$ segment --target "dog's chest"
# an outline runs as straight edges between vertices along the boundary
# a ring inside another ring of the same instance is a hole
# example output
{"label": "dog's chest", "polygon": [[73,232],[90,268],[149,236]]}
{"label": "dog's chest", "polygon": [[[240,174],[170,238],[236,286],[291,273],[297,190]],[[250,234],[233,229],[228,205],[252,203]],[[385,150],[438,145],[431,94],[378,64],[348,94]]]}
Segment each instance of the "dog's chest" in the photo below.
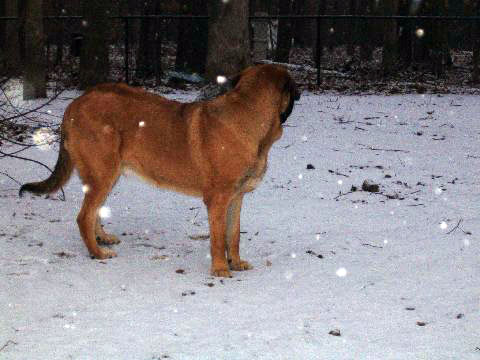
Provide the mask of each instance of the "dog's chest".
{"label": "dog's chest", "polygon": [[267,168],[267,154],[261,154],[253,166],[248,169],[240,184],[240,192],[250,192],[254,190],[258,186],[262,180]]}

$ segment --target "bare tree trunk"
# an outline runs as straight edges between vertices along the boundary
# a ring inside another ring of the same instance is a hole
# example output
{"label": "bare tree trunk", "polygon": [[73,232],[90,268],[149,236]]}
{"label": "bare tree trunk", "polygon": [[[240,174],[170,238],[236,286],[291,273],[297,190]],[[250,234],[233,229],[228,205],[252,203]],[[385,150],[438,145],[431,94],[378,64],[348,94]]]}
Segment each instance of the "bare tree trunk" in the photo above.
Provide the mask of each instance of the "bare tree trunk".
{"label": "bare tree trunk", "polygon": [[[402,60],[403,66],[407,67],[411,64],[412,60],[413,42],[412,43],[413,29],[413,22],[410,20],[402,20],[399,24],[402,30],[399,39],[399,51],[400,59]],[[410,15],[410,11],[412,3],[412,0],[407,0],[402,2],[399,8],[399,15],[406,16]]]}
{"label": "bare tree trunk", "polygon": [[[321,65],[323,53],[323,34],[326,34],[326,30],[325,21],[320,18],[317,19],[316,27],[315,46],[314,50],[315,58],[315,64],[317,68],[317,85],[320,85],[323,80],[321,72]],[[317,9],[317,15],[322,16],[320,15],[325,15],[326,9],[326,0],[320,0]]]}
{"label": "bare tree trunk", "polygon": [[[373,34],[373,28],[371,24],[371,20],[362,20],[359,26],[360,53],[361,61],[369,61],[372,59],[373,47],[371,37]],[[373,15],[375,12],[375,5],[374,1],[370,0],[360,0],[359,7],[359,15]]]}
{"label": "bare tree trunk", "polygon": [[[448,40],[447,34],[448,28],[447,23],[441,21],[437,21],[433,26],[433,46],[432,50],[433,64],[433,72],[438,76],[443,75],[445,71],[445,67],[451,63],[450,52],[449,53]],[[434,0],[433,15],[442,16],[447,15],[447,0]]]}
{"label": "bare tree trunk", "polygon": [[[55,62],[56,66],[61,64],[63,60],[64,46],[64,35],[65,25],[63,21],[59,20],[57,33],[55,34],[56,46],[57,46],[56,53],[56,58]],[[63,9],[65,5],[64,0],[56,0],[55,3],[55,11],[58,16],[59,16],[63,15],[62,10]]]}
{"label": "bare tree trunk", "polygon": [[[185,19],[179,21],[176,59],[175,66],[177,70],[194,72],[202,74],[205,72],[205,64],[207,52],[208,30],[208,24],[206,20],[202,19]],[[207,0],[183,0],[182,9],[182,13],[193,15],[207,15]]]}
{"label": "bare tree trunk", "polygon": [[[351,19],[347,25],[347,30],[349,34],[347,34],[347,52],[348,56],[353,57],[355,53],[356,40],[356,20],[352,19]],[[349,0],[349,12],[348,10],[349,15],[355,15],[356,13],[356,1],[354,0]]]}
{"label": "bare tree trunk", "polygon": [[[289,62],[289,56],[291,47],[292,35],[292,24],[291,20],[287,19],[280,19],[278,24],[277,45],[276,53],[275,57],[275,61],[285,63]],[[291,0],[279,0],[279,15],[287,15],[291,13],[292,8],[292,4]]]}
{"label": "bare tree trunk", "polygon": [[[154,55],[153,59],[154,65],[154,71],[156,83],[158,86],[161,82],[161,78],[163,73],[162,62],[162,43],[164,30],[163,21],[162,19],[155,19],[154,40]],[[162,0],[155,0],[155,14],[162,14]]]}
{"label": "bare tree trunk", "polygon": [[[20,72],[21,66],[20,39],[19,35],[20,31],[20,21],[11,20],[5,22],[5,54],[9,54],[5,58],[5,72],[10,76],[18,76]],[[5,0],[5,16],[12,17],[19,17],[19,11],[18,13],[19,5],[18,0]]]}
{"label": "bare tree trunk", "polygon": [[23,93],[23,99],[26,100],[46,97],[46,76],[45,61],[44,42],[42,0],[28,0],[26,5],[25,32],[25,42],[26,52],[28,55],[25,59],[25,67]]}
{"label": "bare tree trunk", "polygon": [[249,35],[248,5],[248,0],[240,0],[230,1],[226,3],[216,0],[209,0],[208,8],[210,17],[209,22],[208,41],[208,45],[206,67],[206,74],[207,78],[212,79],[219,75],[232,75],[237,73],[251,63]]}
{"label": "bare tree trunk", "polygon": [[[309,48],[313,48],[315,44],[316,38],[316,20],[305,19],[297,22],[297,36],[300,41],[300,45]],[[319,0],[304,0],[301,9],[300,14],[307,15],[313,15],[317,14],[319,4]]]}
{"label": "bare tree trunk", "polygon": [[[191,51],[191,56],[189,62],[192,71],[201,74],[205,73],[207,55],[208,33],[208,21],[204,19],[199,19],[197,20],[193,20],[192,29],[192,40],[193,44]],[[193,15],[207,15],[208,11],[208,0],[193,0]]]}
{"label": "bare tree trunk", "polygon": [[[152,20],[147,18],[148,19],[141,19],[139,41],[139,46],[137,56],[137,64],[136,75],[140,78],[144,78],[152,75],[153,71],[153,48],[151,45]],[[146,0],[143,4],[142,15],[149,15],[153,14],[154,10],[153,4],[153,0]]]}
{"label": "bare tree trunk", "polygon": [[[189,50],[194,46],[192,42],[192,21],[188,19],[178,19],[178,31],[177,44],[175,64],[175,70],[181,71],[188,70],[188,58],[190,57]],[[192,0],[184,0],[180,1],[182,14],[188,15],[192,13]]]}
{"label": "bare tree trunk", "polygon": [[82,23],[84,30],[84,42],[81,49],[80,66],[80,88],[85,89],[108,80],[109,70],[108,44],[109,26],[107,15],[107,6],[104,2],[96,0],[83,0],[83,9],[84,19]]}
{"label": "bare tree trunk", "polygon": [[[394,71],[394,67],[397,59],[398,51],[397,21],[388,19],[384,23],[384,32],[383,55],[382,63],[384,75],[390,75]],[[387,16],[396,14],[398,7],[398,0],[383,0],[383,14]]]}

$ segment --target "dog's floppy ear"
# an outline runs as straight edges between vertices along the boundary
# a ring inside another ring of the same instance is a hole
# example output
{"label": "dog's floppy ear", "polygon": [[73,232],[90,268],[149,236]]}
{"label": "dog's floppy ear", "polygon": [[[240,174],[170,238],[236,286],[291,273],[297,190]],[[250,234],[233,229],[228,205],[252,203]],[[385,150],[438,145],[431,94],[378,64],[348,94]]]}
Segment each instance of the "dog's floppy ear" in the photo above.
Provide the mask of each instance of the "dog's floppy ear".
{"label": "dog's floppy ear", "polygon": [[282,104],[288,101],[288,104],[285,109],[280,115],[280,119],[282,124],[285,122],[292,112],[294,105],[294,101],[300,100],[300,94],[297,89],[296,85],[293,79],[289,76],[288,76],[282,91]]}

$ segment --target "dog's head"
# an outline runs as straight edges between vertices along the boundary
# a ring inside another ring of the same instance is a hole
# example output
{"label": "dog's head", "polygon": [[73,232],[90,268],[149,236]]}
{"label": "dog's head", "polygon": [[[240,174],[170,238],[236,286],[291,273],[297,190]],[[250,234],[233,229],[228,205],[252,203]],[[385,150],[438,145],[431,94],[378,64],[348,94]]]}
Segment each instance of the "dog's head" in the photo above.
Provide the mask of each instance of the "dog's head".
{"label": "dog's head", "polygon": [[236,88],[237,84],[242,81],[248,91],[256,91],[252,89],[258,89],[258,80],[264,81],[272,86],[281,96],[279,107],[280,122],[283,124],[292,113],[294,106],[294,102],[299,100],[301,95],[297,88],[295,81],[284,66],[272,64],[260,64],[247,68],[239,74],[229,79],[227,83],[228,90]]}

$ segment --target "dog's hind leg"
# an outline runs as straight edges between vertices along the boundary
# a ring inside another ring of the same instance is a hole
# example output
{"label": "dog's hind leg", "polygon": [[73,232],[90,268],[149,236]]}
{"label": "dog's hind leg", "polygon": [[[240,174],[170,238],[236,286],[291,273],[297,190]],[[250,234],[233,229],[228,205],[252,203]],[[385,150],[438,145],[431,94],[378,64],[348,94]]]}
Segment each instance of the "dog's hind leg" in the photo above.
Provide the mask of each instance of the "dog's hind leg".
{"label": "dog's hind leg", "polygon": [[103,248],[98,246],[96,238],[96,228],[100,227],[98,221],[97,223],[98,210],[105,200],[113,185],[117,177],[114,174],[115,178],[106,179],[102,177],[102,183],[92,179],[88,182],[89,190],[86,194],[79,214],[77,218],[77,221],[82,238],[91,256],[100,259],[110,258],[116,256],[115,252],[107,248]]}
{"label": "dog's hind leg", "polygon": [[253,268],[247,261],[241,260],[239,253],[240,233],[240,216],[243,197],[243,193],[234,198],[228,206],[227,215],[226,243],[227,247],[227,257],[230,269],[237,271],[248,270]]}
{"label": "dog's hind leg", "polygon": [[98,144],[90,147],[86,146],[81,148],[78,152],[74,153],[75,162],[78,173],[86,189],[82,206],[77,218],[77,221],[82,238],[91,256],[100,259],[108,258],[116,256],[115,252],[107,248],[98,247],[97,236],[101,237],[99,242],[108,243],[108,238],[100,225],[99,210],[104,202],[119,176],[121,172],[120,157],[118,153],[110,151],[110,153],[105,149],[99,149],[95,155],[84,153],[85,149],[102,147]]}

